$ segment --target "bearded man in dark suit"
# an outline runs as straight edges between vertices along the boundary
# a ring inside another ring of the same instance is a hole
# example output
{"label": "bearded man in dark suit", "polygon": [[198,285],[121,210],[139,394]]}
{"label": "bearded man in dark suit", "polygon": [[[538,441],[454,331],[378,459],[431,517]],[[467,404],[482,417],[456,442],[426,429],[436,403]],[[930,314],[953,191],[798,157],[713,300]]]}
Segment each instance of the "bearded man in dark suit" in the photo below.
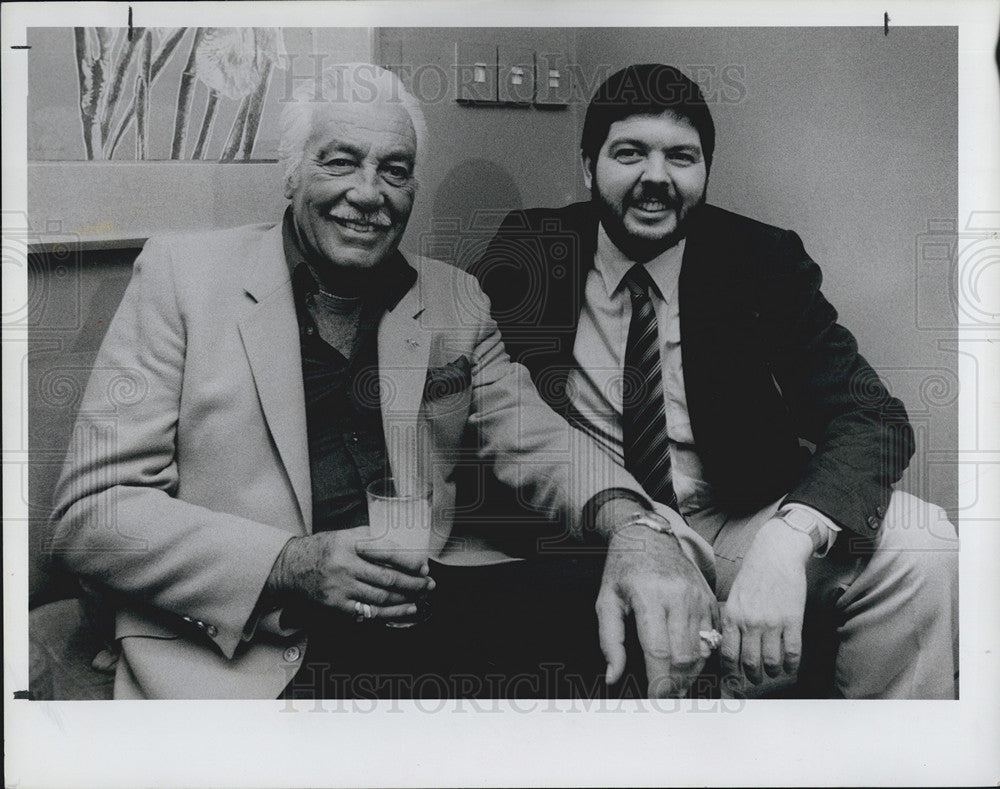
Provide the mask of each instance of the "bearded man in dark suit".
{"label": "bearded man in dark suit", "polygon": [[[952,698],[957,690],[957,537],[940,509],[894,489],[915,448],[904,405],[889,394],[820,290],[821,273],[796,234],[706,204],[706,187],[715,146],[714,122],[699,87],[674,67],[648,63],[624,68],[601,85],[588,107],[580,145],[585,179],[593,199],[561,208],[509,213],[486,252],[474,266],[514,360],[524,363],[549,404],[605,446],[642,484],[649,495],[679,512],[715,549],[718,598],[723,601],[722,668],[745,692],[774,678],[798,676],[800,694],[866,698]],[[605,628],[601,640],[615,681],[626,665],[622,631]]]}

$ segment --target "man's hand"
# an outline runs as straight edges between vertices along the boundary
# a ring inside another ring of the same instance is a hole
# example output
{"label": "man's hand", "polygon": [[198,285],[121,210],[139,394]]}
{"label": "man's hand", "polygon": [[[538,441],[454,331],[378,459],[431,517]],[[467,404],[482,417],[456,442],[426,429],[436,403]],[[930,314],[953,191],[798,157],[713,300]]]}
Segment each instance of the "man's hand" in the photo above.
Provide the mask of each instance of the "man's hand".
{"label": "man's hand", "polygon": [[717,603],[707,581],[683,552],[677,538],[668,534],[660,534],[643,525],[633,525],[618,531],[609,542],[606,563],[596,607],[598,616],[601,648],[608,663],[607,682],[613,684],[621,679],[625,666],[625,620],[629,613],[634,614],[640,644],[644,653],[648,682],[648,692],[651,697],[683,696],[701,671],[710,649],[698,632],[712,629],[718,620]]}
{"label": "man's hand", "polygon": [[368,527],[324,532],[308,536],[291,538],[277,559],[268,580],[268,588],[277,597],[292,595],[355,616],[357,602],[367,606],[374,619],[397,619],[415,614],[417,610],[414,602],[419,595],[434,588],[426,559],[412,552],[385,546],[382,540],[377,547],[371,539]]}
{"label": "man's hand", "polygon": [[787,526],[783,521],[771,519],[761,528],[747,553],[722,612],[723,640],[721,647],[721,660],[723,672],[737,676],[741,665],[745,676],[751,683],[759,683],[765,674],[774,678],[783,672],[794,673],[799,667],[802,645],[802,631],[806,594],[806,564],[814,549],[810,537]]}

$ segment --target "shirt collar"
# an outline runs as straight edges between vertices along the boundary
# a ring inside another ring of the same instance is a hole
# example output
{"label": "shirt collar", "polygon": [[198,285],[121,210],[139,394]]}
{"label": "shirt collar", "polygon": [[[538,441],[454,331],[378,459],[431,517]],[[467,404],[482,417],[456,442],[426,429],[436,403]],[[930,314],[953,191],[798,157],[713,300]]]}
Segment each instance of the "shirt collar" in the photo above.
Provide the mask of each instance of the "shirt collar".
{"label": "shirt collar", "polygon": [[[379,264],[377,272],[373,272],[372,281],[379,285],[364,295],[366,301],[375,301],[387,311],[392,310],[417,281],[417,271],[407,261],[401,252],[397,250],[388,259]],[[309,254],[303,249],[295,224],[292,210],[289,205],[284,215],[282,230],[283,248],[293,287],[293,292],[297,300],[303,298],[310,293],[316,293],[320,288],[309,262]]]}
{"label": "shirt collar", "polygon": [[[611,240],[601,223],[598,228],[597,246],[595,256],[595,267],[601,276],[609,298],[613,297],[616,291],[623,286],[622,281],[625,275],[636,262],[629,259]],[[645,264],[646,269],[650,275],[661,299],[669,300],[676,291],[686,241],[683,237],[679,242]]]}

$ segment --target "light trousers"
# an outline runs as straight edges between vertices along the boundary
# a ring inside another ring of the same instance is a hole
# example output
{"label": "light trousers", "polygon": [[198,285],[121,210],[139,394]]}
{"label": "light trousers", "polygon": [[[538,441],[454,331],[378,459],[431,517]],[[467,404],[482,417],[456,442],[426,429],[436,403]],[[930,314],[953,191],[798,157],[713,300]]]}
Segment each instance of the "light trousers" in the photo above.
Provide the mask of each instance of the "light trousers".
{"label": "light trousers", "polygon": [[[843,529],[827,557],[809,559],[807,567],[807,588],[802,665],[797,677],[782,677],[754,686],[744,679],[723,689],[736,695],[766,695],[798,681],[800,694],[841,696],[846,698],[957,699],[958,645],[958,537],[942,509],[906,493],[895,491],[877,536],[872,542]],[[750,515],[734,517],[713,506],[684,514],[691,527],[713,546],[716,563],[716,595],[721,602],[727,599],[747,551],[761,526],[776,512],[780,501]]]}

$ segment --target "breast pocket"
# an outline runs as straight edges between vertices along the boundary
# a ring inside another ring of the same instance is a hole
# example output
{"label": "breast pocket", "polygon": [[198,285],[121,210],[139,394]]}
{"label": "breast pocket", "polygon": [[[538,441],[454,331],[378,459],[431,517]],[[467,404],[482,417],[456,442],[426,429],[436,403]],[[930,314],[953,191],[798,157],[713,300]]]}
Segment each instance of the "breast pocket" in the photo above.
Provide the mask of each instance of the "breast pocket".
{"label": "breast pocket", "polygon": [[442,366],[429,368],[425,381],[421,409],[422,413],[430,424],[435,441],[439,447],[453,445],[458,443],[467,422],[472,400],[471,373],[471,365],[467,356],[463,355]]}

